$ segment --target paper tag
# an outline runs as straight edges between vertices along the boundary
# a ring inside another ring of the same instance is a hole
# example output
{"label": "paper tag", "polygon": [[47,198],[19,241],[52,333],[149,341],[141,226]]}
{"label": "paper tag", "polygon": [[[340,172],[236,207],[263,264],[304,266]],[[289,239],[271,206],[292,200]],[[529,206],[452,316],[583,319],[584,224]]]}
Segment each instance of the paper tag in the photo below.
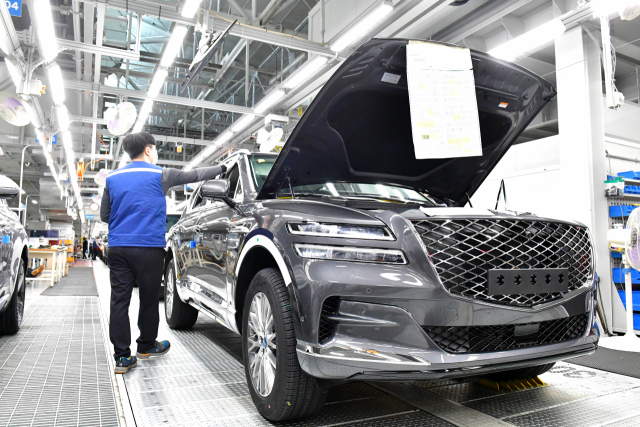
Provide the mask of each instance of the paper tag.
{"label": "paper tag", "polygon": [[415,154],[416,159],[467,157],[482,155],[479,120],[470,50],[465,48],[452,47],[434,43],[410,41],[407,47],[407,74],[412,130]]}
{"label": "paper tag", "polygon": [[390,73],[385,72],[382,77],[381,81],[389,83],[396,84],[398,83],[402,75],[398,75]]}

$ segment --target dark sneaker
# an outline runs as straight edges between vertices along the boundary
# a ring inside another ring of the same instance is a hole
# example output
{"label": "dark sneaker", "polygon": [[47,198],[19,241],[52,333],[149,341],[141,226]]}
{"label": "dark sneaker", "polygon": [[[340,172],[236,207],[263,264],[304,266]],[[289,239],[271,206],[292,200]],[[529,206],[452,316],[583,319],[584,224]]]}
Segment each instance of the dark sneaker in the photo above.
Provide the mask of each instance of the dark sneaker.
{"label": "dark sneaker", "polygon": [[151,357],[156,357],[164,355],[170,350],[170,345],[169,341],[164,341],[156,342],[154,348],[147,352],[143,353],[137,352],[136,357],[140,359],[147,359]]}
{"label": "dark sneaker", "polygon": [[127,373],[129,369],[137,367],[137,359],[134,355],[129,357],[121,357],[116,360],[116,364],[114,370],[116,374],[123,374]]}

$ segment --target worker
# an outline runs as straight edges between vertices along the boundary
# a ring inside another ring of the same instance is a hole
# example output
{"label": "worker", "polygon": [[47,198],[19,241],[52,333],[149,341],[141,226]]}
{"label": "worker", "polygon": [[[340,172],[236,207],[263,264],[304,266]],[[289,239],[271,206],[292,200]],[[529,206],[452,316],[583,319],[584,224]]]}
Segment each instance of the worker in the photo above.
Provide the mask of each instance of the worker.
{"label": "worker", "polygon": [[82,246],[82,259],[86,259],[87,258],[88,242],[86,238],[87,237],[83,237]]}
{"label": "worker", "polygon": [[93,257],[93,248],[92,239],[89,239],[88,243],[89,255],[89,259],[92,259]]}
{"label": "worker", "polygon": [[97,254],[98,256],[99,247],[97,241],[97,239],[93,239],[92,248],[93,249],[92,254],[92,260],[96,260]]}
{"label": "worker", "polygon": [[[226,172],[226,166],[217,166],[184,171],[156,166],[158,155],[154,138],[150,133],[141,132],[127,135],[123,141],[124,150],[132,160],[129,164],[110,173],[107,177],[100,210],[101,220],[109,224],[109,250],[108,265],[110,269],[111,294],[110,307],[110,338],[114,347],[115,373],[123,374],[137,365],[137,360],[166,354],[170,348],[169,341],[157,341],[159,318],[159,292],[164,269],[165,247],[166,201],[165,196],[172,187],[184,184],[208,180]],[[134,281],[138,283],[140,303],[138,315],[138,324],[140,335],[137,340],[137,351],[135,356],[130,355],[131,336],[128,312]]]}

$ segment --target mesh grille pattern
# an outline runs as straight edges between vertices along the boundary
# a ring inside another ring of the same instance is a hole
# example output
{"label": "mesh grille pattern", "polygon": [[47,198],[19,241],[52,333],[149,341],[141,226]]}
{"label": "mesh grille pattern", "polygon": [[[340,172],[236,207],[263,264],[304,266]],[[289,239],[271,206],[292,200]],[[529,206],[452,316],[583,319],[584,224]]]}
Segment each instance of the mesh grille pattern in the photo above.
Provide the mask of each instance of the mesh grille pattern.
{"label": "mesh grille pattern", "polygon": [[[570,317],[540,322],[537,341],[526,343],[517,343],[515,335],[515,325],[471,326],[455,326],[451,327],[441,326],[423,326],[423,329],[436,344],[443,350],[449,353],[478,353],[507,350],[525,347],[549,344],[578,338],[586,335],[588,323],[588,313]],[[528,323],[522,325],[532,325],[535,323]]]}
{"label": "mesh grille pattern", "polygon": [[322,308],[318,331],[318,340],[321,345],[327,342],[334,330],[334,322],[328,319],[327,316],[332,315],[336,315],[338,311],[339,307],[340,300],[338,296],[327,297],[324,302]]}
{"label": "mesh grille pattern", "polygon": [[519,295],[487,295],[487,276],[490,269],[569,268],[569,292],[577,289],[586,283],[591,282],[593,277],[592,259],[593,255],[589,234],[587,228],[559,223],[505,219],[429,219],[412,222],[425,245],[442,283],[449,292],[470,298],[488,301],[495,303],[522,306],[530,306],[550,301],[562,297],[562,292]]}

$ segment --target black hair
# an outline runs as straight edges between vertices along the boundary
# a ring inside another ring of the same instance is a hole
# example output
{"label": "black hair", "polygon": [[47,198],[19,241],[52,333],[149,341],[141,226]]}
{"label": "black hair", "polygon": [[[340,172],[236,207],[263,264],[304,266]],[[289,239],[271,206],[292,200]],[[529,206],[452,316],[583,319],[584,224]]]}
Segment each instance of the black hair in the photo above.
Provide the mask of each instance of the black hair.
{"label": "black hair", "polygon": [[133,133],[126,136],[123,141],[123,145],[124,151],[128,154],[131,159],[135,159],[143,153],[146,147],[151,145],[155,147],[156,143],[152,135],[146,132],[139,132],[137,133]]}

